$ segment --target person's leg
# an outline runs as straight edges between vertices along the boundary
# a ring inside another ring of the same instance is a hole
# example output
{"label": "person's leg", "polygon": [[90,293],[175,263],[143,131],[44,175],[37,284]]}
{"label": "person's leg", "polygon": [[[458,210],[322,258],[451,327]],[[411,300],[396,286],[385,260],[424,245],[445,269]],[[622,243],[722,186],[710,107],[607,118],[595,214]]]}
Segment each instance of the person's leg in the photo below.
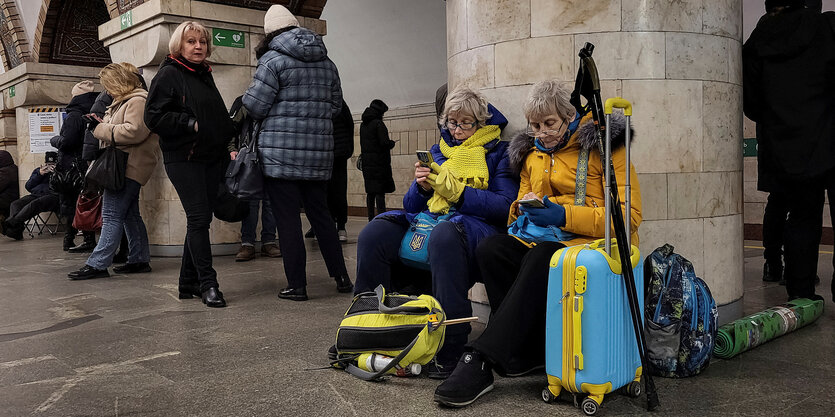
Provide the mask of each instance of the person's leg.
{"label": "person's leg", "polygon": [[394,264],[399,262],[399,250],[400,244],[409,224],[382,219],[375,219],[362,229],[357,240],[357,264],[356,283],[354,289],[355,294],[374,290],[381,283],[387,290],[391,290],[392,268]]}
{"label": "person's leg", "polygon": [[[289,289],[300,289],[299,294],[306,286],[306,252],[301,231],[301,222],[299,210],[301,200],[299,186],[296,182],[270,178],[265,178],[265,191],[269,197],[278,232],[278,238],[284,260],[284,269]],[[303,297],[298,299],[306,299],[306,291]]]}
{"label": "person's leg", "polygon": [[[125,219],[125,234],[127,235],[129,251],[127,265],[136,264],[146,264],[150,262],[149,243],[146,227],[140,213],[138,201],[138,194],[130,203]],[[128,179],[127,182],[131,183],[136,181]]]}
{"label": "person's leg", "polygon": [[261,220],[262,224],[261,239],[262,245],[269,244],[276,244],[276,224],[274,214],[269,199],[265,198],[264,200],[260,201],[261,205]]}
{"label": "person's leg", "polygon": [[[830,217],[831,222],[835,228],[835,181],[830,181],[827,190],[827,195],[829,203]],[[835,303],[835,256],[833,256],[833,273],[831,279],[831,287],[832,299]]]}
{"label": "person's leg", "polygon": [[506,295],[509,291],[519,272],[524,256],[531,250],[512,235],[498,234],[487,237],[480,242],[476,250],[476,260],[479,267],[481,278],[485,286],[492,313],[496,312],[500,307]]}
{"label": "person's leg", "polygon": [[376,198],[377,214],[379,214],[383,213],[387,211],[386,206],[385,197],[385,193],[381,193],[376,195],[375,200]]}
{"label": "person's leg", "polygon": [[521,266],[515,280],[500,306],[491,317],[489,324],[481,336],[471,344],[472,348],[484,355],[501,371],[508,374],[521,373],[544,364],[545,332],[545,315],[547,295],[547,288],[551,258],[556,250],[565,246],[555,242],[544,242],[530,249],[523,258]]}
{"label": "person's leg", "polygon": [[5,221],[9,223],[26,223],[24,222],[32,217],[39,212],[34,212],[35,207],[29,207],[31,203],[38,199],[38,197],[34,195],[30,194],[19,198],[20,199],[14,201],[10,204],[9,215]]}
{"label": "person's leg", "polygon": [[102,202],[102,218],[103,222],[101,235],[98,243],[85,264],[98,270],[106,270],[112,263],[112,259],[115,254],[125,229],[127,215],[132,205],[138,201],[139,191],[141,186],[135,181],[128,179],[123,189],[118,191],[105,190]]}
{"label": "person's leg", "polygon": [[242,245],[254,246],[256,239],[256,231],[260,206],[260,201],[256,200],[249,201],[249,214],[241,222],[241,241]]}
{"label": "person's leg", "polygon": [[822,230],[822,221],[824,198],[824,188],[815,186],[815,180],[805,184],[797,184],[789,200],[789,215],[786,227],[785,244],[785,273],[788,297],[802,297],[807,298],[815,294],[814,284],[816,275],[819,247]]}
{"label": "person's leg", "polygon": [[343,159],[335,159],[333,165],[332,177],[328,182],[328,207],[333,219],[337,225],[337,230],[345,230],[345,226],[347,222],[347,160]]}
{"label": "person's leg", "polygon": [[[444,221],[436,225],[429,236],[428,245],[429,261],[432,278],[432,294],[443,306],[447,319],[454,319],[472,316],[472,306],[467,294],[472,285],[467,241],[460,227],[452,222]],[[470,324],[460,324],[447,327],[443,347],[437,354],[434,366],[429,367],[428,377],[442,379],[448,377],[464,350],[468,335],[471,330]]]}
{"label": "person's leg", "polygon": [[[350,292],[354,288],[348,277],[341,246],[338,240],[337,232],[330,213],[327,207],[327,185],[325,181],[300,181],[299,186],[307,218],[311,225],[318,240],[320,251],[325,261],[329,275],[337,281],[337,288],[339,292]],[[301,237],[301,226],[297,231]]]}
{"label": "person's leg", "polygon": [[369,193],[366,196],[367,213],[368,221],[370,222],[374,219],[375,215],[374,202],[375,204],[375,194]]}
{"label": "person's leg", "polygon": [[[217,275],[212,266],[212,257],[209,233],[209,228],[212,218],[212,210],[218,189],[219,174],[212,173],[212,169],[216,167],[201,163],[187,162],[165,164],[165,168],[172,183],[179,196],[187,218],[187,234],[184,245],[184,257],[189,256],[190,265],[184,260],[181,273],[189,274],[192,267],[195,271],[199,282],[201,292],[205,292],[211,288],[218,288]],[[187,281],[190,277],[181,275],[181,284],[184,277]]]}
{"label": "person's leg", "polygon": [[787,220],[788,210],[788,203],[784,194],[773,192],[769,194],[763,217],[763,242],[765,263],[763,269],[763,280],[770,282],[781,281],[783,273],[783,250],[785,226]]}

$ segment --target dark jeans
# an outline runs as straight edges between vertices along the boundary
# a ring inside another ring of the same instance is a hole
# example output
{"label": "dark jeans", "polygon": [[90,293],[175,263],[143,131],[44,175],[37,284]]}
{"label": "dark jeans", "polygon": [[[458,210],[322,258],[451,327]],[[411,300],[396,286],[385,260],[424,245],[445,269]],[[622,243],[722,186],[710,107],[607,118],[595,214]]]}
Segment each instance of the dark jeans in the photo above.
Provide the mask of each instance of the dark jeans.
{"label": "dark jeans", "polygon": [[786,223],[784,248],[786,289],[789,296],[807,297],[815,294],[814,282],[817,275],[817,267],[820,241],[822,232],[822,222],[824,199],[824,181],[809,180],[811,181],[799,181],[783,189],[792,190],[778,197],[787,202],[789,215]]}
{"label": "dark jeans", "polygon": [[[376,286],[382,284],[388,291],[408,292],[401,289],[407,286],[420,287],[426,278],[426,272],[405,266],[400,262],[399,251],[401,242],[409,226],[407,222],[398,222],[383,218],[379,218],[371,221],[361,232],[358,238],[357,255],[357,274],[355,288],[355,294],[367,291],[373,291]],[[468,317],[472,315],[472,306],[467,294],[474,283],[471,278],[467,244],[465,237],[456,224],[449,222],[441,222],[434,228],[429,236],[428,245],[432,295],[439,301],[449,319]],[[443,351],[453,351],[452,356],[460,356],[471,329],[470,324],[461,324],[447,327]]]}
{"label": "dark jeans", "polygon": [[347,274],[341,246],[338,240],[337,232],[327,207],[326,181],[283,180],[265,177],[265,190],[269,198],[277,224],[279,243],[282,251],[285,274],[290,288],[301,288],[306,286],[306,253],[303,236],[299,207],[303,205],[307,217],[318,240],[319,247],[330,276],[337,277]]}
{"label": "dark jeans", "polygon": [[132,179],[126,179],[125,187],[119,191],[105,190],[102,199],[102,228],[98,244],[86,262],[87,265],[100,270],[106,269],[112,264],[113,258],[122,240],[123,234],[127,236],[129,253],[127,262],[131,264],[146,263],[150,262],[149,242],[146,228],[140,214],[138,202],[141,185]]}
{"label": "dark jeans", "polygon": [[344,230],[347,222],[348,205],[347,200],[347,160],[343,159],[334,159],[331,179],[327,183],[327,189],[328,209],[339,230]]}
{"label": "dark jeans", "polygon": [[249,202],[249,214],[241,223],[241,240],[242,244],[254,245],[256,238],[256,231],[258,220],[259,207],[261,209],[261,219],[262,223],[261,238],[261,244],[275,243],[276,237],[276,225],[271,207],[268,199],[264,200],[254,200]]}
{"label": "dark jeans", "polygon": [[529,248],[510,235],[494,235],[484,239],[477,248],[476,256],[491,305],[492,313],[487,327],[480,337],[471,343],[471,347],[485,356],[495,367],[500,374],[517,374],[545,364],[545,335],[547,290],[551,256],[564,244],[554,242],[545,242]]}
{"label": "dark jeans", "polygon": [[59,202],[60,200],[57,194],[50,193],[42,196],[28,195],[24,196],[11,203],[10,208],[10,216],[7,221],[16,225],[22,225],[27,221],[39,213],[51,211],[58,211],[60,207]]}
{"label": "dark jeans", "polygon": [[199,283],[201,292],[213,287],[219,287],[216,271],[212,268],[212,258],[209,229],[221,179],[223,175],[222,170],[223,166],[222,161],[212,163],[194,162],[184,162],[166,163],[165,168],[169,178],[178,194],[187,218],[187,230],[183,248],[183,253],[179,281],[181,285],[187,286]]}
{"label": "dark jeans", "polygon": [[767,202],[763,218],[763,236],[764,256],[766,262],[774,268],[778,266],[782,269],[783,263],[782,257],[783,253],[784,237],[790,201],[786,201],[784,194],[774,193],[770,193]]}
{"label": "dark jeans", "polygon": [[[367,213],[369,222],[374,219],[375,216],[380,213],[386,212],[385,193],[380,193],[378,194],[367,194],[366,203],[367,201]],[[375,201],[377,210],[375,214]]]}

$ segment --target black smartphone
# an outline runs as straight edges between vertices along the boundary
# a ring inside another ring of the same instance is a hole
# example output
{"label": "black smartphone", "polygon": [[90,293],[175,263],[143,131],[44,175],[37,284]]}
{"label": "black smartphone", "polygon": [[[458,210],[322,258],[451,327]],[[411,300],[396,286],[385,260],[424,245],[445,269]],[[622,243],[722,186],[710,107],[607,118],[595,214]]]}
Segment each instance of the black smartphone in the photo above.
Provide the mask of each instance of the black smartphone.
{"label": "black smartphone", "polygon": [[418,160],[422,166],[426,167],[430,167],[430,164],[434,161],[429,151],[421,150],[417,150],[416,153]]}
{"label": "black smartphone", "polygon": [[519,204],[529,207],[536,208],[544,208],[545,206],[543,202],[541,200],[537,199],[529,199],[527,200],[521,200],[520,199]]}

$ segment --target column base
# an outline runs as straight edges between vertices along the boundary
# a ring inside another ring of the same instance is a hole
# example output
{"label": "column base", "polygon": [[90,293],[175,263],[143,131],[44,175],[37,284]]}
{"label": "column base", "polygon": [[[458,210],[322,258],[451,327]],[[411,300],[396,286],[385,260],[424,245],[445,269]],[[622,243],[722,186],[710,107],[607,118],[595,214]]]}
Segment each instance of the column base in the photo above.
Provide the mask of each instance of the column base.
{"label": "column base", "polygon": [[[152,257],[181,257],[183,253],[183,245],[150,245],[150,253]],[[235,255],[240,247],[240,243],[225,243],[221,244],[212,244],[211,247],[213,256],[222,256]]]}

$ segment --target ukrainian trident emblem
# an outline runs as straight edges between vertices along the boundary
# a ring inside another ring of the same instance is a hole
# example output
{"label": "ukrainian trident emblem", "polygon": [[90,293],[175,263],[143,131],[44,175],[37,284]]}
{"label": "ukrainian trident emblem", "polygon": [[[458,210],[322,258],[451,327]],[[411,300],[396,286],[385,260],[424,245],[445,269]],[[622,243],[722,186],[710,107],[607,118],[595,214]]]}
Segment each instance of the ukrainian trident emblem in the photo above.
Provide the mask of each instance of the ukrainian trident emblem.
{"label": "ukrainian trident emblem", "polygon": [[415,252],[420,251],[424,245],[427,235],[422,233],[415,233],[412,238],[409,245],[412,251]]}

